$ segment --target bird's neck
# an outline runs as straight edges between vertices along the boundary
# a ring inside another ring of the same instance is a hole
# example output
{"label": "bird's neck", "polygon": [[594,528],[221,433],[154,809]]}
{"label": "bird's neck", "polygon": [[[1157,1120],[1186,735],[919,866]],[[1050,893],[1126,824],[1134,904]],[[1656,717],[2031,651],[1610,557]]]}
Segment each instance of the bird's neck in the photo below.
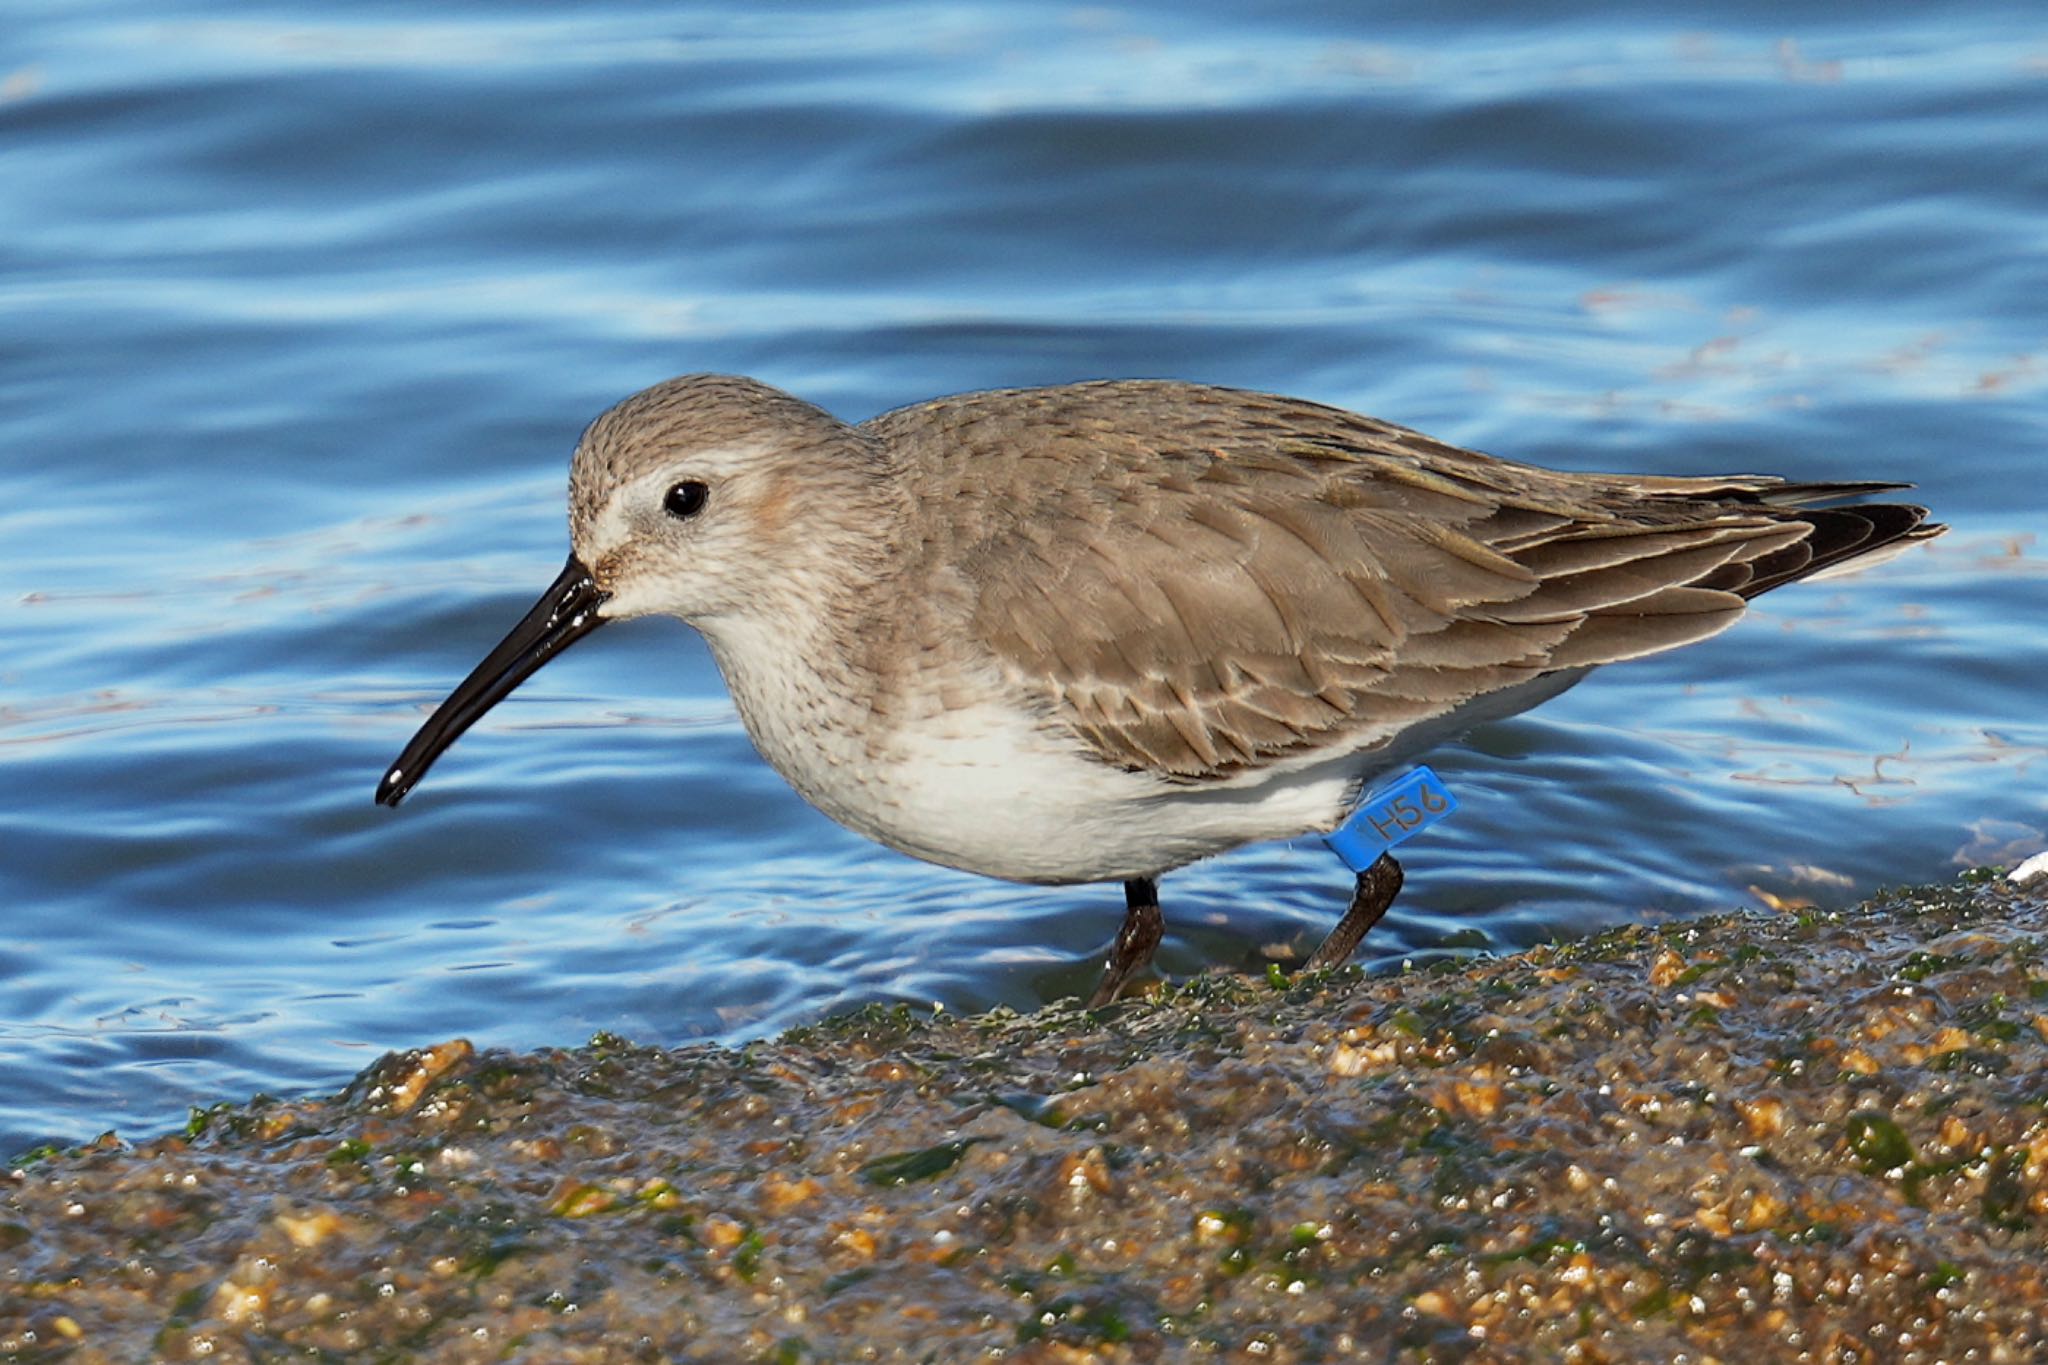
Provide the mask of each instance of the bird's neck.
{"label": "bird's neck", "polygon": [[832,770],[873,764],[890,738],[892,679],[877,673],[871,644],[893,614],[882,609],[882,596],[862,570],[851,567],[844,575],[778,578],[749,608],[693,622],[708,642],[749,736],[764,758],[800,791],[820,805],[833,805],[823,787],[833,782]]}

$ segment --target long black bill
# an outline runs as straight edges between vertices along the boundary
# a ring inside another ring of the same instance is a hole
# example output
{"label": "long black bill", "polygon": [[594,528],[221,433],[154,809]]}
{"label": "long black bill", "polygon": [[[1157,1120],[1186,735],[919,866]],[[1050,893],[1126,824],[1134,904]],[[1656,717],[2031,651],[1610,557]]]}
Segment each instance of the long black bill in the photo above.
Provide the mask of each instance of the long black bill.
{"label": "long black bill", "polygon": [[414,736],[378,784],[376,802],[394,807],[408,794],[442,752],[482,716],[557,653],[604,622],[597,609],[609,596],[598,588],[589,570],[573,554],[559,576],[522,620],[452,692]]}

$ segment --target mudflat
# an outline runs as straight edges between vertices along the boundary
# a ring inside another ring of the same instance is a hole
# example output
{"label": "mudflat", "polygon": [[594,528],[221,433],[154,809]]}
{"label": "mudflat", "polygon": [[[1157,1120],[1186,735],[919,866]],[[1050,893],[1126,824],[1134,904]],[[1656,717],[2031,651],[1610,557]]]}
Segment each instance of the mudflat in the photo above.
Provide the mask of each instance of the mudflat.
{"label": "mudflat", "polygon": [[258,1100],[196,1113],[187,1134],[34,1155],[0,1182],[0,1355],[27,1360],[354,1358],[466,1361],[1101,1359],[1585,1361],[2041,1359],[2048,1338],[2048,902],[2005,882],[1971,878],[1833,911],[1797,907],[1625,930],[1570,945],[1366,979],[1353,969],[1292,980],[1213,974],[1114,1010],[960,1017],[871,1010],[745,1048],[658,1050],[603,1037],[578,1050],[479,1054],[460,1041],[384,1059],[333,1099]]}

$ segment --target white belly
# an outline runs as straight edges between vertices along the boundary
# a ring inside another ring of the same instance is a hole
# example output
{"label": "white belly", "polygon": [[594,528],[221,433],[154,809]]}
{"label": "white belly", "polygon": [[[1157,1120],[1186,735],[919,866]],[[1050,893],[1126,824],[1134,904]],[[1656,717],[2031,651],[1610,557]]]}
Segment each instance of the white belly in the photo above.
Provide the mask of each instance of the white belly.
{"label": "white belly", "polygon": [[1220,786],[1192,787],[1110,767],[1081,753],[1078,743],[1059,745],[1015,712],[992,706],[947,714],[942,725],[897,737],[904,759],[865,773],[784,773],[800,792],[843,824],[914,857],[1022,883],[1075,883],[1150,877],[1248,842],[1288,838],[1337,824],[1356,785],[1356,759]]}
{"label": "white belly", "polygon": [[730,627],[705,631],[756,750],[807,800],[847,828],[917,858],[976,873],[1023,882],[1055,884],[1131,879],[1160,873],[1247,842],[1284,838],[1335,825],[1356,785],[1356,760],[1303,772],[1248,775],[1227,786],[1192,787],[1114,768],[1086,755],[1079,742],[1001,700],[1001,683],[988,679],[988,701],[931,711],[916,718],[876,715],[845,682],[834,684],[809,667],[814,656],[791,641]]}
{"label": "white belly", "polygon": [[1590,670],[1555,672],[1477,699],[1441,717],[1384,733],[1354,732],[1346,744],[1209,784],[1177,784],[1111,767],[1083,754],[1078,741],[1058,742],[1020,712],[994,705],[953,712],[917,732],[897,736],[903,757],[895,763],[833,767],[770,760],[806,798],[847,827],[926,861],[1020,882],[1063,884],[1153,876],[1248,843],[1329,832],[1345,819],[1366,784],[1476,724],[1517,713],[1567,690]]}
{"label": "white belly", "polygon": [[841,825],[914,857],[979,874],[1028,883],[1067,884],[1153,876],[1247,843],[1326,832],[1342,821],[1366,780],[1484,719],[1514,713],[1560,692],[1582,674],[1552,674],[1483,698],[1434,721],[1386,732],[1352,732],[1343,744],[1215,782],[1183,785],[1113,767],[1089,756],[1078,741],[1004,701],[1001,685],[990,678],[985,702],[939,710],[913,720],[873,714],[850,687],[822,679],[786,635],[772,640],[706,631],[756,750],[805,798]]}

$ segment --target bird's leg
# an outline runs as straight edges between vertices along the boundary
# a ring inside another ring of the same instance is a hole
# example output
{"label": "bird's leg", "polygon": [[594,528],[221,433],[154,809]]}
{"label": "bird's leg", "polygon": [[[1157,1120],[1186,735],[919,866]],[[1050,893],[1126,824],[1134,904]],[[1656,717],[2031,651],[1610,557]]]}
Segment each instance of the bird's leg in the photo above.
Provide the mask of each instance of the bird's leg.
{"label": "bird's leg", "polygon": [[1302,970],[1320,970],[1341,965],[1349,959],[1364,936],[1384,915],[1402,888],[1404,871],[1389,853],[1383,853],[1366,870],[1358,874],[1354,895],[1344,916],[1305,963]]}
{"label": "bird's leg", "polygon": [[1158,901],[1157,884],[1153,878],[1145,877],[1124,882],[1127,908],[1126,914],[1099,984],[1089,1000],[1088,1008],[1100,1008],[1113,1002],[1133,976],[1148,965],[1163,935],[1163,918]]}

